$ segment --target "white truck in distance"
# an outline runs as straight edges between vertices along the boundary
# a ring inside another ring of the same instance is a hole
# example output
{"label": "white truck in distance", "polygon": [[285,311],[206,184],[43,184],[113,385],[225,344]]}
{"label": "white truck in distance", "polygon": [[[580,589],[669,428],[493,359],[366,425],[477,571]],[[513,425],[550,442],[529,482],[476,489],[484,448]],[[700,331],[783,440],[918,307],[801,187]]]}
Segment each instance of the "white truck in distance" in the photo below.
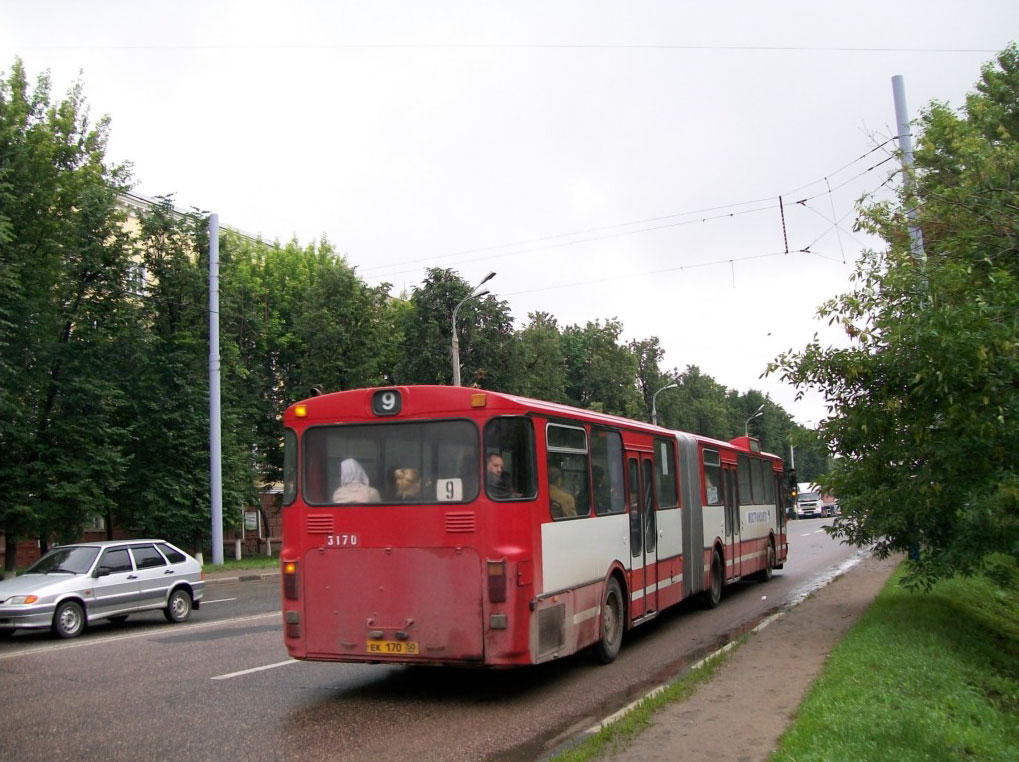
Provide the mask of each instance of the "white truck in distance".
{"label": "white truck in distance", "polygon": [[797,495],[795,511],[797,519],[814,518],[818,518],[823,516],[822,499],[821,494],[817,486],[810,483],[802,482],[797,484]]}

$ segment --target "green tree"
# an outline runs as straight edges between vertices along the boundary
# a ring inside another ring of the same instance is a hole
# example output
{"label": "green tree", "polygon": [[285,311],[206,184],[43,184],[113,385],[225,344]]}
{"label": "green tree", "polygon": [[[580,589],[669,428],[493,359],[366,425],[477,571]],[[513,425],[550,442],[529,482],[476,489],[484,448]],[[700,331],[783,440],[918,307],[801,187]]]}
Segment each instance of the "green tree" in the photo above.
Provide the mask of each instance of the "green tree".
{"label": "green tree", "polygon": [[106,165],[108,119],[92,123],[80,83],[74,85],[62,101],[51,104],[49,74],[42,74],[31,89],[22,62],[16,59],[10,73],[0,84],[0,404],[0,524],[8,538],[7,569],[13,569],[15,540],[35,534],[44,544],[52,531],[62,540],[76,537],[86,521],[111,509],[111,492],[123,479],[130,457],[125,449],[125,437],[114,421],[125,400],[115,366],[121,332],[133,322],[133,307],[124,289],[131,250],[117,206],[117,194],[128,186],[128,167]]}
{"label": "green tree", "polygon": [[603,324],[599,321],[590,322],[584,327],[570,326],[562,331],[562,344],[567,370],[565,389],[568,401],[575,406],[635,418],[641,417],[643,402],[636,385],[639,361],[626,345],[619,344],[623,326],[617,319],[609,319]]}
{"label": "green tree", "polygon": [[517,333],[520,361],[511,390],[525,396],[555,402],[566,402],[565,388],[566,364],[562,351],[560,331],[555,317],[547,312],[529,313],[529,323]]}
{"label": "green tree", "polygon": [[[404,342],[402,358],[396,364],[394,380],[398,383],[447,384],[452,382],[452,314],[457,305],[472,293],[473,287],[450,269],[431,268],[422,286],[413,290],[410,300],[410,308],[401,312],[400,331]],[[507,303],[490,296],[465,301],[456,313],[462,383],[466,386],[476,383],[485,388],[502,391],[512,388],[514,381],[514,359],[516,350],[511,317]]]}
{"label": "green tree", "polygon": [[[121,521],[148,534],[160,535],[187,546],[200,548],[210,532],[208,357],[208,321],[207,260],[200,256],[199,247],[207,242],[204,219],[196,215],[182,215],[175,211],[170,199],[163,199],[141,217],[139,240],[148,281],[142,299],[146,335],[135,366],[133,383],[136,424],[132,432],[135,462],[120,494]],[[228,458],[224,458],[224,486],[231,482],[226,476]],[[230,430],[229,422],[224,419],[223,432]],[[224,496],[224,507],[233,503]]]}
{"label": "green tree", "polygon": [[294,329],[303,347],[298,377],[290,379],[292,384],[322,387],[328,391],[383,384],[387,361],[391,361],[400,338],[390,324],[387,306],[388,283],[370,289],[343,259],[335,255],[325,242],[320,247],[311,281],[294,322]]}
{"label": "green tree", "polygon": [[701,371],[698,366],[690,365],[679,377],[677,388],[663,393],[659,396],[660,420],[670,427],[720,439],[728,439],[733,436],[728,422],[727,392],[726,388]]}
{"label": "green tree", "polygon": [[659,424],[666,426],[667,417],[661,405],[668,405],[662,394],[670,394],[671,390],[660,392],[656,400],[655,393],[674,382],[679,373],[675,369],[671,375],[662,374],[658,366],[664,355],[664,351],[657,336],[644,340],[634,340],[629,343],[628,350],[635,357],[637,365],[636,378],[636,388],[643,402],[644,413],[643,420],[652,421],[656,413]]}
{"label": "green tree", "polygon": [[[832,414],[819,427],[820,436],[837,459],[824,484],[839,496],[844,515],[835,522],[834,534],[858,545],[875,543],[882,552],[909,551],[911,584],[927,585],[939,578],[976,572],[986,552],[1019,553],[1019,310],[1019,52],[1013,44],[983,69],[981,80],[960,114],[935,102],[921,114],[914,184],[896,203],[872,204],[863,209],[861,227],[881,235],[888,242],[888,252],[867,252],[856,267],[853,290],[821,306],[820,316],[845,328],[847,347],[822,347],[816,340],[801,352],[782,355],[774,366],[794,385],[821,389],[832,403]],[[911,257],[906,210],[913,207],[925,240],[926,263]]]}

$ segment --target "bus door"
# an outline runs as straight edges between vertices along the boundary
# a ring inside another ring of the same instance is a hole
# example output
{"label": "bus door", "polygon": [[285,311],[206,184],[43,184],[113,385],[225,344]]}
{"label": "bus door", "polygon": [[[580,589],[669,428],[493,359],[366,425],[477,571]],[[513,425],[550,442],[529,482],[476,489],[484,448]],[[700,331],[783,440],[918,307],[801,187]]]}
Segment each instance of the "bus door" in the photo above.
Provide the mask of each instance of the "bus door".
{"label": "bus door", "polygon": [[631,617],[636,620],[657,611],[657,523],[653,497],[653,459],[649,456],[642,456],[639,460],[635,457],[628,458],[628,499],[630,518],[631,571]]}
{"label": "bus door", "polygon": [[725,512],[725,534],[726,556],[731,565],[724,577],[741,576],[741,565],[740,556],[741,534],[739,500],[737,473],[735,464],[723,463],[723,472]]}

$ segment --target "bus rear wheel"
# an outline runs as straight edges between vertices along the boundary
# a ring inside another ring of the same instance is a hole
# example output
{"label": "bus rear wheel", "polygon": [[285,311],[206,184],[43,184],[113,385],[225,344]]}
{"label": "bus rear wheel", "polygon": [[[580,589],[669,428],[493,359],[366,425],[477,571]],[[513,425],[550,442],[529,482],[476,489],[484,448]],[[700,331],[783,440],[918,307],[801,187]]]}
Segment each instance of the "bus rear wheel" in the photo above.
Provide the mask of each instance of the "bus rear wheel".
{"label": "bus rear wheel", "polygon": [[776,556],[774,546],[771,541],[769,541],[766,554],[766,564],[764,569],[757,573],[757,577],[761,582],[766,582],[772,579],[774,572]]}
{"label": "bus rear wheel", "polygon": [[722,598],[723,576],[723,566],[721,556],[716,549],[712,555],[710,571],[709,587],[705,592],[704,603],[707,608],[712,609],[718,606]]}
{"label": "bus rear wheel", "polygon": [[622,593],[617,579],[613,577],[608,582],[606,589],[601,611],[601,632],[599,640],[595,645],[594,651],[597,658],[600,662],[606,664],[612,662],[618,654],[621,646],[625,620],[625,612]]}

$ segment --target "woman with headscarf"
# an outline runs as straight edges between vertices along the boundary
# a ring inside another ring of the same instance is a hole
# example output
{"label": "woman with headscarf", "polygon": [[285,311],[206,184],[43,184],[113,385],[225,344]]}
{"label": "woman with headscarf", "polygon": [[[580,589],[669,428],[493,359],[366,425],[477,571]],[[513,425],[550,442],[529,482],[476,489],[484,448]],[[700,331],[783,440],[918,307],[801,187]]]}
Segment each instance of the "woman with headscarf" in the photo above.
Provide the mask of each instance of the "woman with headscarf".
{"label": "woman with headscarf", "polygon": [[333,498],[333,503],[367,503],[380,502],[381,498],[379,491],[371,486],[367,474],[362,466],[353,457],[341,461],[340,476],[340,485],[334,493]]}

